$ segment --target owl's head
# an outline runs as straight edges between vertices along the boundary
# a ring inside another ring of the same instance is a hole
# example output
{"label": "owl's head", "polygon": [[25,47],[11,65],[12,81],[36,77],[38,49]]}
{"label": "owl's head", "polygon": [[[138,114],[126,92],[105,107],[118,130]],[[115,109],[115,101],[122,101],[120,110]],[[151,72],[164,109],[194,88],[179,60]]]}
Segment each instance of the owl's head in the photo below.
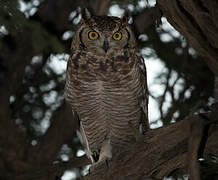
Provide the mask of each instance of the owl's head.
{"label": "owl's head", "polygon": [[117,54],[121,49],[128,48],[135,48],[136,44],[134,34],[128,22],[128,18],[126,15],[122,18],[106,16],[92,16],[89,11],[85,9],[82,16],[81,24],[74,37],[72,45],[72,49],[80,49],[82,48],[89,52],[90,52],[98,56],[113,56]]}

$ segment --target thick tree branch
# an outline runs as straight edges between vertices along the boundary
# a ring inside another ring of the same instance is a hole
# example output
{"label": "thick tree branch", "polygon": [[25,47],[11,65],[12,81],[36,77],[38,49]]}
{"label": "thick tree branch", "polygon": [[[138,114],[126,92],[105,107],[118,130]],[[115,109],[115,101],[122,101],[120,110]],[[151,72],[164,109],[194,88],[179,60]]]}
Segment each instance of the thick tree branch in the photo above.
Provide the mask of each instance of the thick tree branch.
{"label": "thick tree branch", "polygon": [[[134,179],[137,179],[144,175],[157,178],[162,178],[170,174],[173,170],[182,168],[186,168],[187,163],[188,147],[189,136],[191,131],[191,122],[195,119],[194,121],[203,120],[197,116],[190,116],[184,120],[171,125],[167,126],[157,129],[148,131],[145,136],[143,141],[137,142],[131,147],[124,150],[120,154],[116,154],[113,158],[111,163],[109,165],[109,169],[105,166],[101,166],[89,175],[83,179],[88,180],[112,179],[111,180],[119,178],[120,179],[127,179],[132,175],[134,175]],[[218,127],[213,125],[210,129],[210,135],[208,139],[208,143],[206,147],[206,154],[210,153],[214,149],[218,149],[218,143],[215,139],[218,134]],[[217,115],[217,110],[208,116]],[[214,155],[218,155],[218,151],[213,151]],[[217,116],[212,119],[218,121]],[[209,140],[213,138],[213,143]],[[209,148],[214,147],[211,149]]]}
{"label": "thick tree branch", "polygon": [[199,54],[203,57],[208,66],[211,70],[217,77],[218,73],[218,52],[217,50],[218,46],[217,41],[218,43],[218,34],[217,36],[218,28],[218,21],[214,21],[215,16],[214,12],[218,8],[218,4],[213,0],[209,0],[207,4],[214,4],[209,8],[205,7],[205,3],[201,2],[200,0],[196,1],[192,0],[188,2],[184,0],[177,0],[173,1],[169,0],[158,0],[158,4],[163,14],[167,19],[171,25],[181,33],[188,41],[191,46],[196,49]]}

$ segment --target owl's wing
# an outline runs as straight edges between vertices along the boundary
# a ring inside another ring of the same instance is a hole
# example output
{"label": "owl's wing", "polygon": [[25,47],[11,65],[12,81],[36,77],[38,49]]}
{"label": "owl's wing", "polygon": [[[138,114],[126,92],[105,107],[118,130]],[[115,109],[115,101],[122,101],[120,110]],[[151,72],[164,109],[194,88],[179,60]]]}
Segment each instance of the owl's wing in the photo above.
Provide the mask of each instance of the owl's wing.
{"label": "owl's wing", "polygon": [[[81,143],[85,150],[86,154],[91,160],[93,162],[94,162],[93,155],[92,157],[92,152],[90,150],[88,142],[85,131],[84,130],[82,122],[78,114],[73,106],[72,98],[73,98],[71,94],[72,80],[72,74],[74,74],[72,64],[72,58],[71,55],[67,63],[67,72],[66,77],[65,94],[65,98],[69,104],[70,104],[72,108],[73,117],[74,119],[72,120],[76,121],[76,129],[77,135]],[[74,69],[75,71],[75,68]]]}
{"label": "owl's wing", "polygon": [[140,75],[139,79],[141,83],[142,88],[141,92],[139,96],[139,102],[141,109],[140,129],[140,133],[142,133],[142,134],[149,129],[148,111],[148,101],[149,97],[148,96],[147,81],[146,67],[144,61],[143,57],[142,56],[138,56],[139,60],[139,72],[140,70],[139,77]]}
{"label": "owl's wing", "polygon": [[76,111],[72,110],[75,115],[76,116],[73,116],[77,118],[78,126],[78,127],[76,132],[79,139],[81,143],[84,148],[85,152],[88,157],[92,162],[93,164],[95,161],[92,155],[93,154],[90,149],[89,146],[85,131],[81,120],[79,118],[78,113],[77,115]]}
{"label": "owl's wing", "polygon": [[76,132],[79,139],[81,143],[84,148],[85,152],[89,159],[90,158],[93,164],[94,160],[92,155],[92,151],[91,153],[88,142],[86,135],[86,134],[83,127],[82,122],[79,117],[79,116],[76,111],[75,111],[73,107],[72,108],[72,112],[74,121],[76,121]]}

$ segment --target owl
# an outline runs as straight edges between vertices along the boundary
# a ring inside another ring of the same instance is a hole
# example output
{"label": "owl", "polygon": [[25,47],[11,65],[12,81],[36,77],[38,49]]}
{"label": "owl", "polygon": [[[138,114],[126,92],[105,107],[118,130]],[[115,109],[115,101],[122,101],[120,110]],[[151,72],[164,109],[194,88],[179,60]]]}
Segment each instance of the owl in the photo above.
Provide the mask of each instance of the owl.
{"label": "owl", "polygon": [[106,160],[110,160],[114,154],[136,141],[136,133],[143,134],[148,128],[148,95],[146,77],[146,71],[143,59],[139,53],[134,34],[128,22],[127,15],[122,18],[107,16],[93,16],[86,8],[83,13],[80,26],[74,35],[72,42],[72,52],[68,61],[65,90],[65,99],[71,104],[73,113],[78,125],[77,132],[79,138],[85,150],[87,156],[91,159],[92,163],[98,163]]}

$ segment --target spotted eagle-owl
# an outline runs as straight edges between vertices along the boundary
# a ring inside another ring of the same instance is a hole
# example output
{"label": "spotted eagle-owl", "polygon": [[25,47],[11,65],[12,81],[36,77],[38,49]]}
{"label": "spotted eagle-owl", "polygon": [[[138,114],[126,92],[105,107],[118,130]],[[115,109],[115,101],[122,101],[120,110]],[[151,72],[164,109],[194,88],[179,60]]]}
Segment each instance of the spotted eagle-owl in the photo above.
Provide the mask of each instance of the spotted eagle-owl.
{"label": "spotted eagle-owl", "polygon": [[72,53],[68,61],[65,94],[66,100],[71,104],[74,115],[78,121],[78,128],[77,133],[87,155],[93,163],[111,159],[112,155],[135,141],[135,132],[142,133],[148,128],[148,96],[146,78],[146,71],[143,59],[140,55],[138,51],[134,34],[128,22],[128,19],[125,15],[123,18],[104,16],[92,16],[86,8],[82,16],[81,25],[74,35],[72,43]]}

